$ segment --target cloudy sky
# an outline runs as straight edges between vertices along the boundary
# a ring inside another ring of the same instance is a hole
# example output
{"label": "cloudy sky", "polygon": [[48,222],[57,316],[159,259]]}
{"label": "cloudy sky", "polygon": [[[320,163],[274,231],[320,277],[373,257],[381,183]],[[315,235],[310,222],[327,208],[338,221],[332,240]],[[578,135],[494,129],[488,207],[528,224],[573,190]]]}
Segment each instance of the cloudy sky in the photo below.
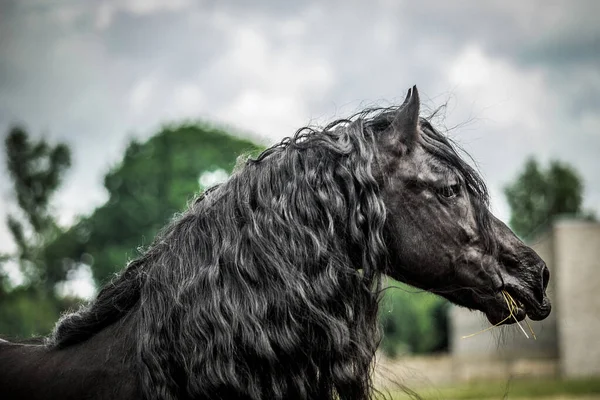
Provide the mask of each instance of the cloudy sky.
{"label": "cloudy sky", "polygon": [[[77,215],[87,213],[107,199],[101,181],[108,168],[119,160],[126,144],[132,137],[147,138],[165,122],[199,117],[224,124],[271,144],[304,125],[342,117],[368,105],[388,105],[402,100],[408,87],[418,84],[425,108],[432,109],[448,101],[444,127],[453,128],[449,133],[472,155],[489,184],[495,213],[506,221],[509,213],[501,189],[516,174],[529,154],[544,161],[555,157],[573,164],[583,175],[586,187],[586,208],[600,210],[600,1],[549,0],[495,1],[464,0],[448,1],[284,1],[98,0],[90,1],[0,0],[0,131],[4,137],[10,125],[22,123],[33,136],[65,141],[73,147],[74,165],[53,204],[65,225]],[[9,182],[5,172],[0,175],[0,218],[13,207]],[[0,227],[0,251],[11,248],[6,228]]]}

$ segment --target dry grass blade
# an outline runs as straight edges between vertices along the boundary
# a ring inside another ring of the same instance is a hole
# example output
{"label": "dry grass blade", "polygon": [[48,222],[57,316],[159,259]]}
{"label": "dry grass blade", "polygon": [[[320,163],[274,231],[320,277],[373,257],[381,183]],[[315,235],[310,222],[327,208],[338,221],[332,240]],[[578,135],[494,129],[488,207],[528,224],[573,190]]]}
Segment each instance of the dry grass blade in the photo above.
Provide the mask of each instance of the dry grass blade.
{"label": "dry grass blade", "polygon": [[514,311],[518,309],[518,306],[516,302],[509,293],[503,290],[502,294],[505,300],[509,306],[510,317],[513,317],[516,323],[523,333],[528,340],[530,338],[529,337],[519,322],[514,315],[513,312]]}
{"label": "dry grass blade", "polygon": [[[513,318],[518,326],[525,336],[525,337],[529,339],[529,336],[523,328],[517,319],[514,313],[519,307],[519,306],[512,296],[506,291],[502,289],[502,294],[504,299],[507,304],[509,311],[509,316],[497,323],[487,328],[469,335],[463,336],[462,335],[462,339],[466,339],[488,331],[489,331],[505,322],[511,318]],[[525,321],[534,339],[538,339],[529,323]]]}

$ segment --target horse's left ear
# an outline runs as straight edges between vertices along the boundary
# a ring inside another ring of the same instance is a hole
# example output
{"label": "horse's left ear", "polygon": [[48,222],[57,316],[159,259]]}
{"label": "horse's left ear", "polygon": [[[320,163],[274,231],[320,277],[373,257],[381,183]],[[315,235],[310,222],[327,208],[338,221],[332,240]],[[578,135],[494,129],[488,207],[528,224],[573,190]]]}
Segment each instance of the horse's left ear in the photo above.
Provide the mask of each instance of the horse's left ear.
{"label": "horse's left ear", "polygon": [[418,125],[419,121],[420,101],[418,91],[416,85],[409,89],[406,98],[396,114],[392,125],[394,130],[399,137],[401,142],[406,145],[411,146],[416,140],[419,134]]}

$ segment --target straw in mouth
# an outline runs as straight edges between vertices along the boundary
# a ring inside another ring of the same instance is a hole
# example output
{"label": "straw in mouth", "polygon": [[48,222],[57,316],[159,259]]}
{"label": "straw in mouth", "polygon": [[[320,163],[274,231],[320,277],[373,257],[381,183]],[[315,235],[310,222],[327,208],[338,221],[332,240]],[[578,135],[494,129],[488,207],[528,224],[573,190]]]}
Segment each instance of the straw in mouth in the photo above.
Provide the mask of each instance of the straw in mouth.
{"label": "straw in mouth", "polygon": [[[513,318],[518,326],[528,340],[530,338],[529,336],[520,323],[513,312],[519,309],[519,306],[515,299],[505,290],[502,290],[502,294],[504,299],[507,304],[510,314],[506,318],[495,324],[487,328],[469,335],[463,336],[462,339],[469,338],[488,331],[500,325],[505,322],[511,318]],[[530,324],[525,319],[525,322],[534,339],[534,340],[538,340]]]}

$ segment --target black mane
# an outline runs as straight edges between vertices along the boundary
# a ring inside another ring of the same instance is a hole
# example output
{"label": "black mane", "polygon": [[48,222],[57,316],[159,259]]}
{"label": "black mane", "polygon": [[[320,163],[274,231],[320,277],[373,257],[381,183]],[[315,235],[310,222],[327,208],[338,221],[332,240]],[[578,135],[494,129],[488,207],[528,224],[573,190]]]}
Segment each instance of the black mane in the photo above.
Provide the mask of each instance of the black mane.
{"label": "black mane", "polygon": [[[151,247],[139,258],[130,263],[124,272],[103,288],[93,302],[77,312],[64,316],[47,342],[49,347],[64,348],[83,341],[126,316],[134,325],[130,347],[135,348],[140,387],[146,399],[341,399],[368,399],[372,397],[371,366],[380,337],[376,318],[386,254],[383,233],[386,214],[375,172],[378,167],[374,135],[390,126],[391,116],[397,109],[366,110],[350,119],[337,121],[322,129],[304,128],[238,168],[228,181],[205,192],[159,235]],[[487,204],[487,192],[479,176],[462,161],[446,138],[425,126],[425,146],[456,168],[483,204]]]}
{"label": "black mane", "polygon": [[131,263],[123,273],[103,289],[89,306],[61,319],[48,343],[51,347],[62,348],[82,341],[129,313],[136,326],[136,343],[141,387],[147,399],[204,398],[229,398],[276,399],[295,393],[298,398],[369,398],[372,389],[370,369],[379,338],[376,320],[381,271],[385,251],[382,235],[385,211],[372,170],[376,165],[372,130],[369,126],[379,115],[339,121],[321,130],[305,128],[267,150],[235,172],[228,181],[204,194],[160,235],[144,255]]}

